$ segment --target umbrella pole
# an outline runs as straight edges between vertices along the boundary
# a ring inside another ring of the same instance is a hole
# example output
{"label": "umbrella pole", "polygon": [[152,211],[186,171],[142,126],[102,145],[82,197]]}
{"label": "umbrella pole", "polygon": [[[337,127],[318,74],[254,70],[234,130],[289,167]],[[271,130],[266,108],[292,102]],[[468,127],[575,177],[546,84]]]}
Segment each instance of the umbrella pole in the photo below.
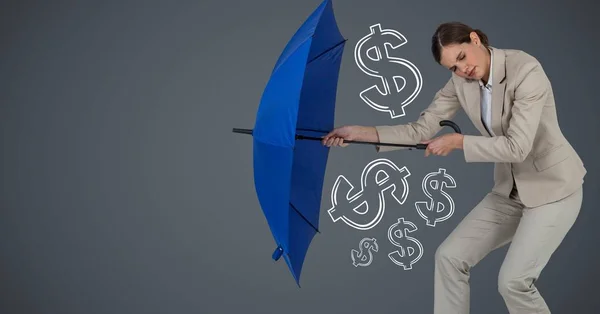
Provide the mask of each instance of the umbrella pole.
{"label": "umbrella pole", "polygon": [[[353,144],[365,144],[369,145],[386,146],[403,147],[407,147],[410,149],[416,148],[417,149],[425,149],[427,148],[427,144],[407,144],[385,143],[374,142],[352,141],[344,141],[344,143]],[[297,135],[296,134],[296,139],[303,140],[316,140],[320,141],[324,139],[323,138],[311,136]]]}
{"label": "umbrella pole", "polygon": [[[344,143],[361,144],[374,145],[383,146],[406,147],[410,149],[426,149],[427,144],[407,144],[385,143],[374,142],[356,141],[344,141]],[[323,139],[320,137],[316,137],[300,135],[296,135],[295,138],[302,140],[316,140],[320,141]],[[233,132],[236,133],[248,134],[252,135],[253,133],[251,129],[247,129],[233,128]]]}
{"label": "umbrella pole", "polygon": [[[354,141],[344,141],[344,143],[365,144],[381,146],[407,147],[409,150],[416,149],[423,149],[423,150],[427,148],[427,144],[417,143],[419,144],[407,144],[385,143],[374,142]],[[443,127],[446,126],[450,127],[457,133],[461,133],[461,130],[457,124],[449,120],[440,120],[439,125]],[[296,139],[322,140],[322,138],[318,137],[305,136],[301,135],[296,135]]]}
{"label": "umbrella pole", "polygon": [[[382,146],[405,147],[410,150],[415,149],[426,149],[428,144],[420,144],[422,143],[414,144],[407,144],[385,143],[374,142],[354,141],[344,141],[344,143],[360,144],[364,144]],[[439,122],[439,126],[448,126],[452,128],[457,133],[461,133],[461,131],[457,124],[449,120],[443,120]],[[240,133],[253,135],[252,129],[245,129],[233,128],[233,133]],[[321,141],[322,139],[321,137],[317,137],[300,135],[296,135],[295,138],[298,139],[316,140]],[[313,131],[318,131],[317,129]]]}
{"label": "umbrella pole", "polygon": [[[380,146],[384,146],[405,147],[411,149],[425,149],[427,148],[427,144],[407,144],[385,143],[375,142],[357,141],[344,141],[344,143],[360,144],[364,144]],[[321,141],[323,139],[320,137],[315,137],[300,135],[296,135],[296,139],[301,139],[301,140],[305,139],[310,140],[317,140]]]}

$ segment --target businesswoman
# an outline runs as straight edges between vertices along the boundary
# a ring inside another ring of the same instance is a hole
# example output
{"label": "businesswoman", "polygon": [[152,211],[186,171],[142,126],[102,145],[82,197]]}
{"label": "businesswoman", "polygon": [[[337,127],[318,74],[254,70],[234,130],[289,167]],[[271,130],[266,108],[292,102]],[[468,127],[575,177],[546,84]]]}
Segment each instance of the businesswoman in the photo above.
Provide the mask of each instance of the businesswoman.
{"label": "businesswoman", "polygon": [[[470,289],[469,283],[470,269],[493,250],[511,243],[498,275],[498,288],[511,314],[551,313],[535,284],[541,272],[577,218],[582,202],[582,185],[586,170],[581,159],[562,133],[558,123],[552,86],[541,65],[534,57],[523,51],[510,49],[500,49],[490,46],[486,34],[463,23],[453,22],[439,25],[432,38],[432,51],[435,61],[451,71],[451,78],[435,95],[432,102],[420,115],[416,121],[401,125],[363,126],[350,125],[336,128],[323,138],[322,145],[347,147],[346,139],[382,143],[427,143],[426,156],[431,154],[445,156],[456,149],[462,150],[466,162],[494,162],[494,188],[466,216],[435,251],[434,314],[469,313]],[[439,121],[453,118],[461,107],[482,135],[446,134],[433,138],[440,130]],[[403,148],[377,145],[377,152],[384,152]]]}

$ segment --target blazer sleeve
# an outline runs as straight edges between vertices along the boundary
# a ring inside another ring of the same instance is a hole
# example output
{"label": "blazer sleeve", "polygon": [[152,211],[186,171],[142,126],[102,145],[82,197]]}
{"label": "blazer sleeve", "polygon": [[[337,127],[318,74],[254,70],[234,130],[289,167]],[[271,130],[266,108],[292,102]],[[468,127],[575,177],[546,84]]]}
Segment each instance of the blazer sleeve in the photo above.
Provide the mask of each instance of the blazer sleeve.
{"label": "blazer sleeve", "polygon": [[[417,121],[399,125],[387,125],[375,126],[379,139],[379,143],[410,144],[416,144],[424,140],[428,140],[440,131],[442,127],[438,124],[442,120],[448,120],[453,118],[457,111],[461,107],[452,78],[450,78],[444,87],[435,94],[433,100],[427,108],[421,112]],[[407,148],[392,146],[384,146],[376,145],[376,152],[383,152],[397,150]]]}
{"label": "blazer sleeve", "polygon": [[522,162],[531,151],[542,113],[544,107],[549,104],[549,100],[552,92],[551,85],[538,61],[526,62],[515,76],[523,79],[516,85],[513,105],[511,111],[512,115],[506,135],[491,137],[465,135],[463,142],[464,157],[466,162]]}

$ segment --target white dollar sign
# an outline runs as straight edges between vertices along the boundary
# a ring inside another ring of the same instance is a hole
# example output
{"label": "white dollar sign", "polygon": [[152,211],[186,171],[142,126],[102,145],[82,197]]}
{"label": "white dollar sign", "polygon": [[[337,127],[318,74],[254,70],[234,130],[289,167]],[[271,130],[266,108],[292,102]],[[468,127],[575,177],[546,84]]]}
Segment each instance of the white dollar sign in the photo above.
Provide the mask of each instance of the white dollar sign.
{"label": "white dollar sign", "polygon": [[436,172],[432,172],[425,176],[422,182],[422,187],[423,191],[430,200],[429,202],[425,201],[420,201],[415,203],[415,206],[420,216],[426,220],[426,225],[434,228],[437,222],[445,221],[453,215],[455,205],[452,197],[443,189],[448,188],[456,188],[456,183],[454,178],[446,173],[446,169],[441,168]]}
{"label": "white dollar sign", "polygon": [[[409,192],[409,186],[406,178],[411,175],[409,171],[406,167],[400,168],[392,162],[386,159],[376,159],[369,163],[364,169],[361,175],[360,186],[359,192],[342,174],[338,177],[332,189],[331,196],[332,207],[327,211],[334,223],[341,220],[351,227],[361,230],[366,230],[374,227],[380,222],[384,215],[386,204],[386,197],[389,201],[390,195],[394,200],[400,204],[404,204]],[[352,195],[352,191],[357,191]]]}
{"label": "white dollar sign", "polygon": [[355,267],[361,266],[365,267],[370,265],[373,259],[373,255],[372,251],[378,252],[378,244],[375,238],[365,238],[360,241],[359,246],[360,251],[353,249],[351,251],[351,256],[353,263]]}
{"label": "white dollar sign", "polygon": [[[360,39],[356,44],[354,53],[356,65],[366,74],[381,79],[383,91],[376,84],[360,92],[360,98],[376,111],[389,112],[392,118],[402,117],[406,114],[403,108],[416,99],[421,90],[423,81],[420,71],[413,63],[405,59],[393,56],[391,52],[407,43],[406,37],[396,30],[390,29],[382,29],[380,23],[370,26],[371,33]],[[392,104],[400,104],[401,108],[392,108]]]}
{"label": "white dollar sign", "polygon": [[388,254],[388,257],[397,265],[402,266],[406,270],[411,270],[413,264],[417,262],[423,255],[423,246],[418,240],[408,235],[410,233],[417,231],[417,226],[413,223],[409,221],[405,221],[404,218],[399,218],[397,223],[391,225],[388,231],[388,238],[393,245],[399,247],[399,249]]}

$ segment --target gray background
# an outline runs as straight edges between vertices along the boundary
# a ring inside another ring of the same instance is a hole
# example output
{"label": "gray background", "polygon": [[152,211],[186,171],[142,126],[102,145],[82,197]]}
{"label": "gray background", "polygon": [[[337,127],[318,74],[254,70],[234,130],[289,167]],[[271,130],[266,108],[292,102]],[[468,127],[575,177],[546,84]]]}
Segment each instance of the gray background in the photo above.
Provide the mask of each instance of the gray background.
{"label": "gray background", "polygon": [[[0,124],[1,128],[0,243],[0,313],[431,313],[433,298],[433,256],[435,249],[454,227],[492,187],[492,163],[466,164],[460,150],[446,157],[423,157],[422,150],[377,154],[373,147],[361,145],[331,149],[323,193],[320,230],[309,249],[299,289],[283,261],[270,260],[275,245],[254,192],[251,136],[231,133],[232,127],[252,128],[261,94],[275,62],[290,37],[320,1],[230,1],[69,1],[2,1],[0,8]],[[495,47],[522,49],[539,58],[552,81],[562,130],[581,156],[588,170],[581,215],[537,283],[553,313],[596,313],[600,303],[595,294],[598,278],[598,167],[598,102],[595,96],[598,42],[591,0],[568,5],[566,1],[337,1],[333,2],[338,24],[347,41],[339,82],[336,124],[377,125],[412,122],[450,75],[433,61],[429,50],[430,38],[438,23],[457,19],[485,31]],[[399,31],[409,39],[401,55],[415,64],[423,74],[424,86],[416,101],[407,107],[407,116],[391,121],[389,115],[369,108],[357,94],[377,81],[359,70],[353,59],[354,44],[376,23]],[[341,223],[333,223],[327,214],[331,187],[339,174],[356,183],[365,164],[383,156],[412,171],[408,181],[412,189],[405,205],[388,208],[381,224],[368,232],[360,232]],[[459,186],[450,192],[457,208],[451,219],[427,229],[411,204],[425,197],[419,187],[424,174],[446,167]],[[472,270],[472,313],[508,313],[497,290],[497,274],[507,247],[493,252]],[[385,243],[386,229],[400,214],[420,227],[414,235],[424,245],[424,255],[411,271],[403,271],[384,257],[391,247]],[[380,238],[380,251],[370,267],[353,267],[349,251],[366,235]],[[455,120],[467,134],[478,134],[461,110]]]}

